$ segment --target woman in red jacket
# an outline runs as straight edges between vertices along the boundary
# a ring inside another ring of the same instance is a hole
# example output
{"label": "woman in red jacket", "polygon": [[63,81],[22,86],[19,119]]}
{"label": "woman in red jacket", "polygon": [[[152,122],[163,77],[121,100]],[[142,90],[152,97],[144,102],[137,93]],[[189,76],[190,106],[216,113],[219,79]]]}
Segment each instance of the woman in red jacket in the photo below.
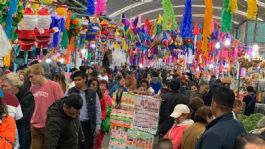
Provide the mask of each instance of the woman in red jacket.
{"label": "woman in red jacket", "polygon": [[194,123],[194,121],[190,119],[189,120],[190,114],[190,110],[187,105],[181,104],[177,104],[179,105],[176,105],[173,112],[170,116],[174,118],[175,119],[175,123],[172,127],[167,133],[164,137],[170,139],[173,145],[173,149],[181,149],[182,137],[184,132],[186,128]]}
{"label": "woman in red jacket", "polygon": [[[108,87],[108,82],[105,80],[101,80],[99,84],[98,94],[99,94],[101,108],[102,116],[102,122],[101,133],[97,136],[96,137],[96,142],[94,148],[97,149],[101,148],[102,142],[104,138],[106,132],[108,132],[110,128],[110,122],[109,124],[110,115],[111,111],[112,101],[111,97],[109,96]],[[94,83],[96,83],[95,80]]]}

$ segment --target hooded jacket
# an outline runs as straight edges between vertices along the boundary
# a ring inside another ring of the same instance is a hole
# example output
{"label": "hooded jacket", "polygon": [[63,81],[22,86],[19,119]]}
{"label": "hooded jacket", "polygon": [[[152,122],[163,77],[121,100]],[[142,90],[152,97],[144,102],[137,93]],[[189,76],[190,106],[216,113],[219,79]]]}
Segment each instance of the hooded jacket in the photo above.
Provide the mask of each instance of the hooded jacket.
{"label": "hooded jacket", "polygon": [[67,116],[65,114],[63,110],[63,104],[64,100],[58,100],[60,101],[56,101],[53,105],[52,104],[48,110],[47,115],[46,128],[45,132],[44,145],[44,149],[77,149],[78,147],[79,142],[83,142],[84,140],[84,134],[83,136],[81,125],[78,117],[74,119]]}
{"label": "hooded jacket", "polygon": [[32,115],[34,111],[35,104],[34,97],[30,91],[26,89],[27,88],[23,86],[21,87],[20,87],[19,91],[16,95],[16,96],[18,99],[20,103],[22,112],[23,113],[23,117],[26,125],[26,130],[29,130],[30,128],[30,122]]}

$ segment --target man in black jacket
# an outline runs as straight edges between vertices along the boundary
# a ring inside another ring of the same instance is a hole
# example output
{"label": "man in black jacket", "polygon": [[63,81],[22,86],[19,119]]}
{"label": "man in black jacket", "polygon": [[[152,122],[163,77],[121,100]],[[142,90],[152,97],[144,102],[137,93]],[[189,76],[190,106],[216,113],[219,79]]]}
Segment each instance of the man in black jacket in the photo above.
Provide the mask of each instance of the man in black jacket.
{"label": "man in black jacket", "polygon": [[171,91],[161,96],[162,99],[160,111],[159,130],[160,135],[165,135],[172,126],[174,123],[174,118],[170,117],[170,115],[173,111],[176,105],[178,104],[182,104],[189,105],[189,101],[188,97],[184,95],[179,93],[180,83],[180,79],[176,78],[175,78],[171,80],[170,85]]}
{"label": "man in black jacket", "polygon": [[83,72],[81,71],[77,71],[72,74],[71,78],[73,79],[75,83],[75,87],[69,89],[68,93],[67,94],[69,95],[73,93],[76,93],[80,95],[82,100],[83,100],[83,105],[80,111],[80,119],[82,127],[83,132],[85,137],[85,141],[87,146],[87,149],[89,149],[93,148],[94,144],[94,137],[100,133],[101,123],[101,109],[99,101],[99,97],[96,92],[90,89],[86,83],[87,79],[87,75]]}
{"label": "man in black jacket", "polygon": [[236,139],[240,134],[245,133],[245,130],[241,123],[234,119],[233,116],[232,112],[233,106],[235,100],[235,96],[232,90],[222,86],[220,86],[213,91],[213,99],[211,105],[211,110],[213,114],[216,118],[210,123],[206,126],[206,130],[204,134],[202,136],[197,145],[197,149],[233,149]]}
{"label": "man in black jacket", "polygon": [[44,149],[77,149],[79,145],[79,147],[83,149],[85,148],[78,143],[82,144],[83,146],[85,142],[81,126],[79,119],[79,114],[83,104],[82,98],[77,94],[72,94],[70,95],[65,97],[60,100],[56,101],[53,105],[50,106],[47,113],[47,117],[45,133],[44,144]]}

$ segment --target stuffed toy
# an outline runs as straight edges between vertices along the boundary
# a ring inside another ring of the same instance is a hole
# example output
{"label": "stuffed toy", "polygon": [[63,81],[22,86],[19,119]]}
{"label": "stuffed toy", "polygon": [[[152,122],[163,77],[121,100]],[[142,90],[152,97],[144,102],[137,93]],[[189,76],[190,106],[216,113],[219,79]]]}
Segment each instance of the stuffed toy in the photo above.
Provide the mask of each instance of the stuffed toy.
{"label": "stuffed toy", "polygon": [[36,38],[37,48],[47,48],[47,44],[48,44],[51,38],[51,33],[58,31],[58,28],[56,28],[50,29],[51,21],[52,23],[51,15],[49,15],[48,9],[44,7],[38,11],[37,24],[37,25],[34,31],[35,31]]}
{"label": "stuffed toy", "polygon": [[24,15],[23,19],[19,22],[18,27],[18,29],[16,29],[16,33],[18,34],[18,43],[20,46],[22,51],[31,51],[31,49],[35,44],[36,38],[34,30],[36,28],[37,22],[37,17],[34,13],[31,8],[27,7],[26,7],[24,11]]}

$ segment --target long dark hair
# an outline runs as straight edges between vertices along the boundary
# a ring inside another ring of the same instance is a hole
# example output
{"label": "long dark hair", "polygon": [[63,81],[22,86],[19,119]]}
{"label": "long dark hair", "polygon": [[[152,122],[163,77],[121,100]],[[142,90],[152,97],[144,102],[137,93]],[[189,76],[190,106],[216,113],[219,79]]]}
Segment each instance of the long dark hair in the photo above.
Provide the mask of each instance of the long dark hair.
{"label": "long dark hair", "polygon": [[64,92],[65,92],[67,87],[65,75],[60,73],[59,73],[55,75],[53,79],[55,81],[60,84]]}
{"label": "long dark hair", "polygon": [[1,98],[0,100],[0,120],[1,120],[8,115],[7,107],[6,106],[3,102]]}
{"label": "long dark hair", "polygon": [[98,83],[98,87],[97,91],[96,91],[99,97],[100,100],[102,98],[102,94],[99,89],[99,87],[100,83],[99,83],[98,79],[94,78],[91,78],[88,82],[88,86],[90,89],[90,84],[91,86],[92,82],[97,82]]}

